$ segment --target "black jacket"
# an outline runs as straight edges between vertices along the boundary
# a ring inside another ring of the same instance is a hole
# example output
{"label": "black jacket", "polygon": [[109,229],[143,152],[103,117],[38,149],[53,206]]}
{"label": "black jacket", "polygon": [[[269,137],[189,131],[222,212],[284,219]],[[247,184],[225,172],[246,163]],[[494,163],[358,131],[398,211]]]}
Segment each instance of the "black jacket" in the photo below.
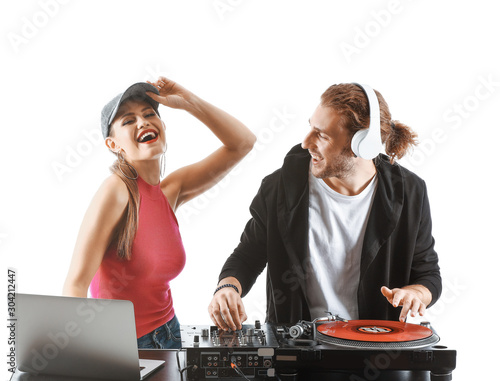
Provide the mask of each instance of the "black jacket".
{"label": "black jacket", "polygon": [[[243,295],[247,294],[258,276],[267,265],[267,322],[295,323],[301,319],[310,320],[310,314],[305,295],[305,278],[315,276],[308,259],[308,203],[309,199],[308,176],[310,157],[309,152],[296,145],[286,156],[282,168],[263,179],[261,186],[250,207],[251,217],[241,237],[241,242],[223,266],[219,279],[231,276],[235,277],[241,282]],[[432,236],[430,208],[424,181],[414,174],[397,164],[391,165],[386,155],[379,155],[375,160],[378,176],[378,184],[367,226],[362,249],[358,295],[359,319],[375,319],[398,320],[400,311],[392,307],[381,293],[380,288],[385,285],[391,288],[415,284],[425,285],[432,294],[432,305],[440,297],[442,287],[437,254],[434,250],[434,240]]]}

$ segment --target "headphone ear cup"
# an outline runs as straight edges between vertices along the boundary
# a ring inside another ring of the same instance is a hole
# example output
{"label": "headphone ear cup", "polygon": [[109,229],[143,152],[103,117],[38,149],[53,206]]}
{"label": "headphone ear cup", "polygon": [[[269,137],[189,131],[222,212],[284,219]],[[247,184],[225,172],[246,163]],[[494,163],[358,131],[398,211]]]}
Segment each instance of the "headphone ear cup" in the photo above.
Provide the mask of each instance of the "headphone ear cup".
{"label": "headphone ear cup", "polygon": [[380,125],[380,112],[379,103],[376,94],[372,88],[366,85],[362,85],[357,83],[353,83],[362,89],[368,100],[370,116],[370,123],[368,128],[357,131],[354,135],[351,141],[351,146],[352,150],[357,157],[367,160],[371,160],[377,156],[382,148]]}
{"label": "headphone ear cup", "polygon": [[360,147],[361,143],[368,133],[368,130],[360,130],[355,133],[352,138],[351,143],[351,148],[356,157],[362,157],[361,153],[360,152]]}

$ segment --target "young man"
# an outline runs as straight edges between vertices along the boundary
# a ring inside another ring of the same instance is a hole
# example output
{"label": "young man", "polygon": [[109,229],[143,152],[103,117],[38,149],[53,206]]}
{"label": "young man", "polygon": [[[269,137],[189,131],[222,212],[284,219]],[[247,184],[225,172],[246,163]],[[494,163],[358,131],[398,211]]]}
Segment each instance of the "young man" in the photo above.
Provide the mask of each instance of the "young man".
{"label": "young man", "polygon": [[[282,168],[265,178],[250,207],[252,217],[246,226],[238,246],[227,260],[221,272],[218,286],[208,309],[214,323],[224,329],[238,330],[247,318],[241,298],[247,294],[258,276],[267,265],[267,322],[290,323],[325,316],[327,311],[349,319],[370,319],[405,320],[408,313],[423,315],[426,308],[436,302],[441,292],[441,278],[431,230],[431,216],[425,183],[419,177],[396,163],[416,143],[416,135],[408,126],[393,120],[383,97],[369,88],[354,84],[341,84],[328,87],[310,119],[310,129],[301,146],[297,145],[286,156]],[[357,152],[355,134],[370,126],[370,136],[377,132],[380,145],[375,151],[380,152],[383,143],[388,156],[380,154],[372,160]],[[370,123],[370,115],[378,106],[381,112]]]}

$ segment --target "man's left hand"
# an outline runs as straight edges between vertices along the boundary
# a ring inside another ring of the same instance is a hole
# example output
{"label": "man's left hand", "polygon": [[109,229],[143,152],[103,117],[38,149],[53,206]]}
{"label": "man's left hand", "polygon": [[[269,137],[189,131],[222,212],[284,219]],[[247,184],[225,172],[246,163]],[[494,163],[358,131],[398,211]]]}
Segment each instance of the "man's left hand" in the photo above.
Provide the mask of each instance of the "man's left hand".
{"label": "man's left hand", "polygon": [[401,288],[396,288],[390,289],[384,285],[381,289],[381,292],[394,307],[402,306],[402,310],[399,319],[401,322],[405,322],[408,314],[411,310],[411,316],[415,317],[417,313],[423,316],[427,307],[430,303],[432,299],[432,295],[426,287],[421,285],[412,285]]}

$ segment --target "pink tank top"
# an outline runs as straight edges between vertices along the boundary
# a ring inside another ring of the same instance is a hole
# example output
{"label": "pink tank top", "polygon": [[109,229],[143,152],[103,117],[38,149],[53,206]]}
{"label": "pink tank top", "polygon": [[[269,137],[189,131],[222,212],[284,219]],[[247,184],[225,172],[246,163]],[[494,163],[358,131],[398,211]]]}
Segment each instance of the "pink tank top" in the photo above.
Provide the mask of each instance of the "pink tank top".
{"label": "pink tank top", "polygon": [[116,246],[108,248],[100,266],[90,285],[91,294],[93,298],[129,300],[134,304],[137,338],[141,337],[174,318],[174,310],[169,282],[181,273],[186,261],[184,249],[180,234],[177,220],[168,202],[159,185],[153,186],[138,177],[137,182],[140,195],[140,202],[137,232],[133,243],[131,260],[120,260],[117,255]]}

